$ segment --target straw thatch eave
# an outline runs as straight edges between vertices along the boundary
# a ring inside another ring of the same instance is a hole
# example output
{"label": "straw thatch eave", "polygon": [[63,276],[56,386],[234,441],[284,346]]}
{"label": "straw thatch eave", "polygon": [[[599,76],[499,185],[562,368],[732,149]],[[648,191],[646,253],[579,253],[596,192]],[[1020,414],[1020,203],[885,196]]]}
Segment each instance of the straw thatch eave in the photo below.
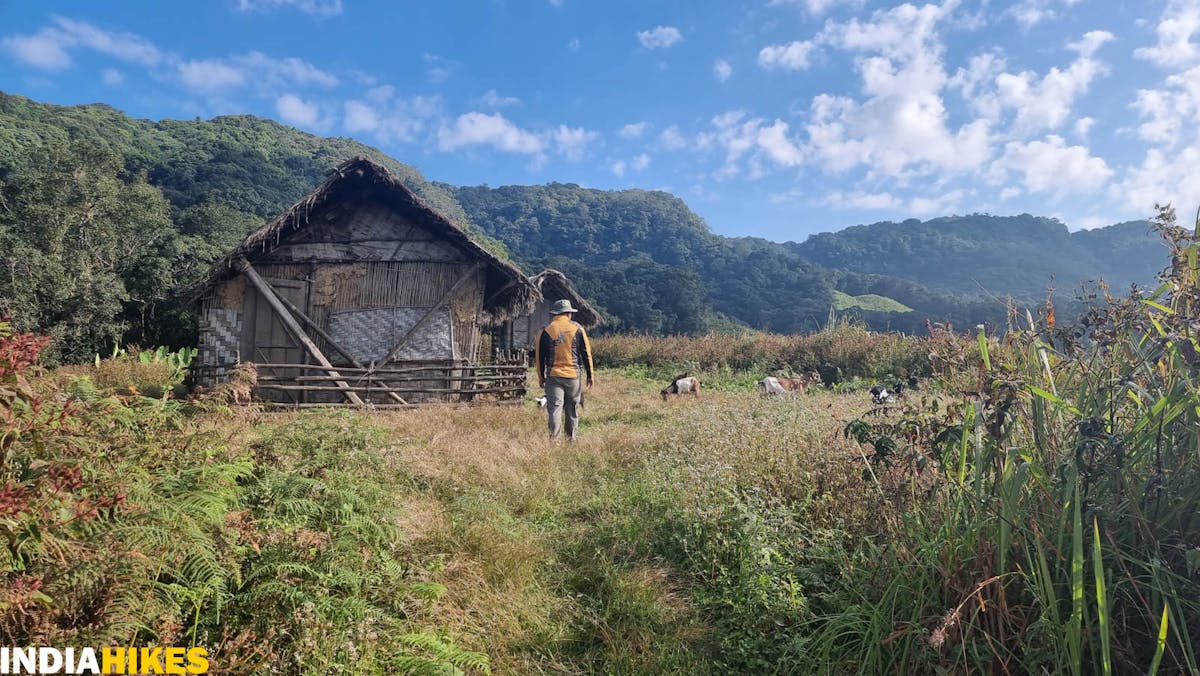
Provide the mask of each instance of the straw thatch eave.
{"label": "straw thatch eave", "polygon": [[530,278],[530,282],[539,290],[547,302],[560,299],[569,299],[578,310],[574,317],[575,321],[588,328],[604,324],[600,314],[577,290],[569,279],[563,272],[553,269],[547,269]]}
{"label": "straw thatch eave", "polygon": [[270,252],[291,234],[310,225],[310,215],[324,205],[352,193],[358,195],[365,189],[387,204],[412,214],[436,235],[444,238],[485,265],[484,305],[479,317],[484,325],[493,325],[530,313],[542,297],[538,290],[517,267],[484,249],[465,232],[444,216],[429,206],[381,165],[364,156],[357,156],[337,166],[323,183],[276,218],[251,234],[231,252],[215,263],[204,278],[185,292],[185,296],[194,302],[205,296],[222,280],[237,274],[237,261],[242,258],[252,261]]}

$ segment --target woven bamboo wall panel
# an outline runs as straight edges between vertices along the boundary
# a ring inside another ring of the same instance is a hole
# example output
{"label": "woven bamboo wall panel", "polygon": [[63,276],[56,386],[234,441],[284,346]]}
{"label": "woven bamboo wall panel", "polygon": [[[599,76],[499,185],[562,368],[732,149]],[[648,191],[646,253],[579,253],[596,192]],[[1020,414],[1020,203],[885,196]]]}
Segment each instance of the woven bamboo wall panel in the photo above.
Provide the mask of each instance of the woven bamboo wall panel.
{"label": "woven bamboo wall panel", "polygon": [[201,366],[214,368],[203,369],[200,379],[202,385],[211,386],[225,379],[226,365],[236,363],[240,356],[240,339],[242,328],[241,311],[211,306],[207,301],[199,316],[199,352]]}
{"label": "woven bamboo wall panel", "polygon": [[[380,308],[368,309],[340,310],[331,312],[329,320],[329,332],[333,340],[351,352],[364,364],[382,361],[402,336],[406,334],[426,312],[429,308]],[[452,337],[450,314],[446,308],[437,311],[410,337],[396,357],[395,361],[434,359],[454,359],[455,353]]]}

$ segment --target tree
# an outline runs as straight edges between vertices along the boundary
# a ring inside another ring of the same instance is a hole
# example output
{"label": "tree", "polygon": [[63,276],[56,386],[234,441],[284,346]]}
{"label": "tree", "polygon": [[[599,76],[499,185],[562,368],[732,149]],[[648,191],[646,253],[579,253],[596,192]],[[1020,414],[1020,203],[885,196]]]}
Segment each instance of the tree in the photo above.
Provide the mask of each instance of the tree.
{"label": "tree", "polygon": [[54,145],[31,154],[0,183],[0,314],[11,315],[15,329],[43,333],[52,337],[51,359],[80,360],[119,341],[127,328],[129,312],[159,300],[171,285],[164,285],[165,272],[152,256],[170,246],[175,234],[169,222],[169,208],[161,193],[139,176],[123,181],[121,156],[92,144]]}

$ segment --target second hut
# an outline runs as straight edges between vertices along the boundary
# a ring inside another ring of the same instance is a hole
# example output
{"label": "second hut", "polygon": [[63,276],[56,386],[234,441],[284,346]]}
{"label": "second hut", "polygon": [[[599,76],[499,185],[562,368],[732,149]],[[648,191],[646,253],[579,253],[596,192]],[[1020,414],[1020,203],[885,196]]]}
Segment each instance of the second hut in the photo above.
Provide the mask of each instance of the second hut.
{"label": "second hut", "polygon": [[550,321],[549,309],[556,300],[569,300],[578,311],[574,316],[574,320],[589,330],[603,324],[603,319],[597,310],[582,297],[570,280],[563,272],[553,269],[547,269],[529,278],[529,282],[540,291],[541,298],[529,314],[516,318],[498,327],[493,339],[495,345],[501,352],[531,352],[539,333]]}

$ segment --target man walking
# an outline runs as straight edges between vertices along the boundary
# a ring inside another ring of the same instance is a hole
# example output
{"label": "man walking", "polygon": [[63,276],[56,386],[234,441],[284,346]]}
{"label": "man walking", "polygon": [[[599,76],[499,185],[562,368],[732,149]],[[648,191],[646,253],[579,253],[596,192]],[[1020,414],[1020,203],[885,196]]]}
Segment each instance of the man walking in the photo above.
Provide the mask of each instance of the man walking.
{"label": "man walking", "polygon": [[578,409],[582,403],[582,379],[586,374],[586,385],[589,389],[594,384],[592,355],[589,341],[584,328],[573,320],[573,313],[578,312],[568,300],[558,300],[553,305],[550,312],[553,320],[541,331],[535,349],[535,356],[539,385],[543,387],[546,394],[549,432],[552,439],[560,436],[564,426],[567,438],[573,441],[576,437],[578,422]]}

